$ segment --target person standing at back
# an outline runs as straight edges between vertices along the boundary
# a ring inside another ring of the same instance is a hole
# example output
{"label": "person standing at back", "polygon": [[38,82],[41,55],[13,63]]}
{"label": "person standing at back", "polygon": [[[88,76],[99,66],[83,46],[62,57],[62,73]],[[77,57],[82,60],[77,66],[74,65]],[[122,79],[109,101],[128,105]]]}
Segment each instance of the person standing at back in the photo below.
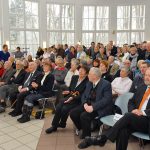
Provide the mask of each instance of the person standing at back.
{"label": "person standing at back", "polygon": [[0,52],[0,61],[5,61],[3,62],[7,61],[10,56],[10,53],[8,51],[8,45],[4,44],[3,47],[3,48]]}

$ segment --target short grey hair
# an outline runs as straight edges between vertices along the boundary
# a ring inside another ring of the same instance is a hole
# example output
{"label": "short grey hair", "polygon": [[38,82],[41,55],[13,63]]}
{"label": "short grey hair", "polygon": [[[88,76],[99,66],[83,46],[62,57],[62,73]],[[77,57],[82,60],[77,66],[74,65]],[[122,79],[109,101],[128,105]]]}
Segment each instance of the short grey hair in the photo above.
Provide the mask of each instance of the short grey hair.
{"label": "short grey hair", "polygon": [[78,59],[73,58],[71,61],[71,63],[73,63],[78,67],[80,63]]}
{"label": "short grey hair", "polygon": [[100,78],[101,77],[101,73],[100,69],[96,67],[93,67],[89,70],[96,75],[96,76]]}
{"label": "short grey hair", "polygon": [[125,70],[127,73],[128,75],[130,72],[130,68],[126,67],[122,66],[124,67],[121,67],[121,70]]}

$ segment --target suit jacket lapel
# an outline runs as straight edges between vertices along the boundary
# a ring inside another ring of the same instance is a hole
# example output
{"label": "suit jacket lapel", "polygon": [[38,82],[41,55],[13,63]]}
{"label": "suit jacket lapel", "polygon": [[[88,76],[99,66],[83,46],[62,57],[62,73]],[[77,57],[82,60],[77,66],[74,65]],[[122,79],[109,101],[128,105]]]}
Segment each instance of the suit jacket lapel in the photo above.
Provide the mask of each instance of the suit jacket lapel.
{"label": "suit jacket lapel", "polygon": [[144,94],[147,88],[146,84],[145,86],[144,84],[141,89],[141,92],[139,94],[139,101],[137,102],[137,106],[138,108],[142,100]]}

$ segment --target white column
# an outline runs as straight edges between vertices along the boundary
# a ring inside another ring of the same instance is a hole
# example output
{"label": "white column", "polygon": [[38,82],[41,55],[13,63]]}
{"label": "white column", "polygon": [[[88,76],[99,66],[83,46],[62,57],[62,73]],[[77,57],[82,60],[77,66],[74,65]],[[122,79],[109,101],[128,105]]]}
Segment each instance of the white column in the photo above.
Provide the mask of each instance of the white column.
{"label": "white column", "polygon": [[[43,47],[43,42],[48,42],[47,39],[47,13],[46,0],[39,0],[39,25],[40,29],[39,27],[40,31],[39,29],[40,35],[40,46]],[[46,43],[47,46],[49,46],[49,43]]]}
{"label": "white column", "polygon": [[2,32],[3,30],[2,35],[3,43],[6,43],[4,42],[9,41],[9,5],[8,0],[2,0],[1,2],[2,16]]}
{"label": "white column", "polygon": [[78,41],[82,41],[82,6],[78,4],[76,4],[75,9],[75,45]]}
{"label": "white column", "polygon": [[110,17],[109,32],[109,40],[113,40],[115,43],[117,40],[117,6],[110,6]]}

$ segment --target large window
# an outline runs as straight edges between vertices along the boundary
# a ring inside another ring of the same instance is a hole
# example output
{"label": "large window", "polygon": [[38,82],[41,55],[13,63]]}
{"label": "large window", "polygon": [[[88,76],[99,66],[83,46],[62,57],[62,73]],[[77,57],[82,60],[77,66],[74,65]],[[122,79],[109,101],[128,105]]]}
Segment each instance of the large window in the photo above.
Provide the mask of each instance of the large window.
{"label": "large window", "polygon": [[118,6],[117,9],[117,44],[121,45],[125,43],[130,43],[128,44],[135,42],[142,42],[144,40],[145,22],[145,5],[137,5],[135,6]]}
{"label": "large window", "polygon": [[10,35],[10,48],[12,51],[15,50],[16,47],[19,46],[24,50],[26,51],[26,50],[33,55],[35,55],[36,52],[39,45],[39,25],[38,4],[39,3],[35,2],[20,0],[9,0],[9,11]]}
{"label": "large window", "polygon": [[1,31],[0,32],[0,51],[2,48],[2,42]]}
{"label": "large window", "polygon": [[108,41],[109,22],[109,7],[105,6],[96,6],[98,7],[92,6],[84,6],[83,8],[82,21],[83,19],[82,30],[82,43],[87,46],[89,46],[92,41],[100,42],[106,44]]}
{"label": "large window", "polygon": [[51,4],[47,4],[47,29],[48,45],[59,44],[57,43],[63,44],[68,43],[70,45],[74,44],[74,10],[74,6],[70,5],[63,5]]}

